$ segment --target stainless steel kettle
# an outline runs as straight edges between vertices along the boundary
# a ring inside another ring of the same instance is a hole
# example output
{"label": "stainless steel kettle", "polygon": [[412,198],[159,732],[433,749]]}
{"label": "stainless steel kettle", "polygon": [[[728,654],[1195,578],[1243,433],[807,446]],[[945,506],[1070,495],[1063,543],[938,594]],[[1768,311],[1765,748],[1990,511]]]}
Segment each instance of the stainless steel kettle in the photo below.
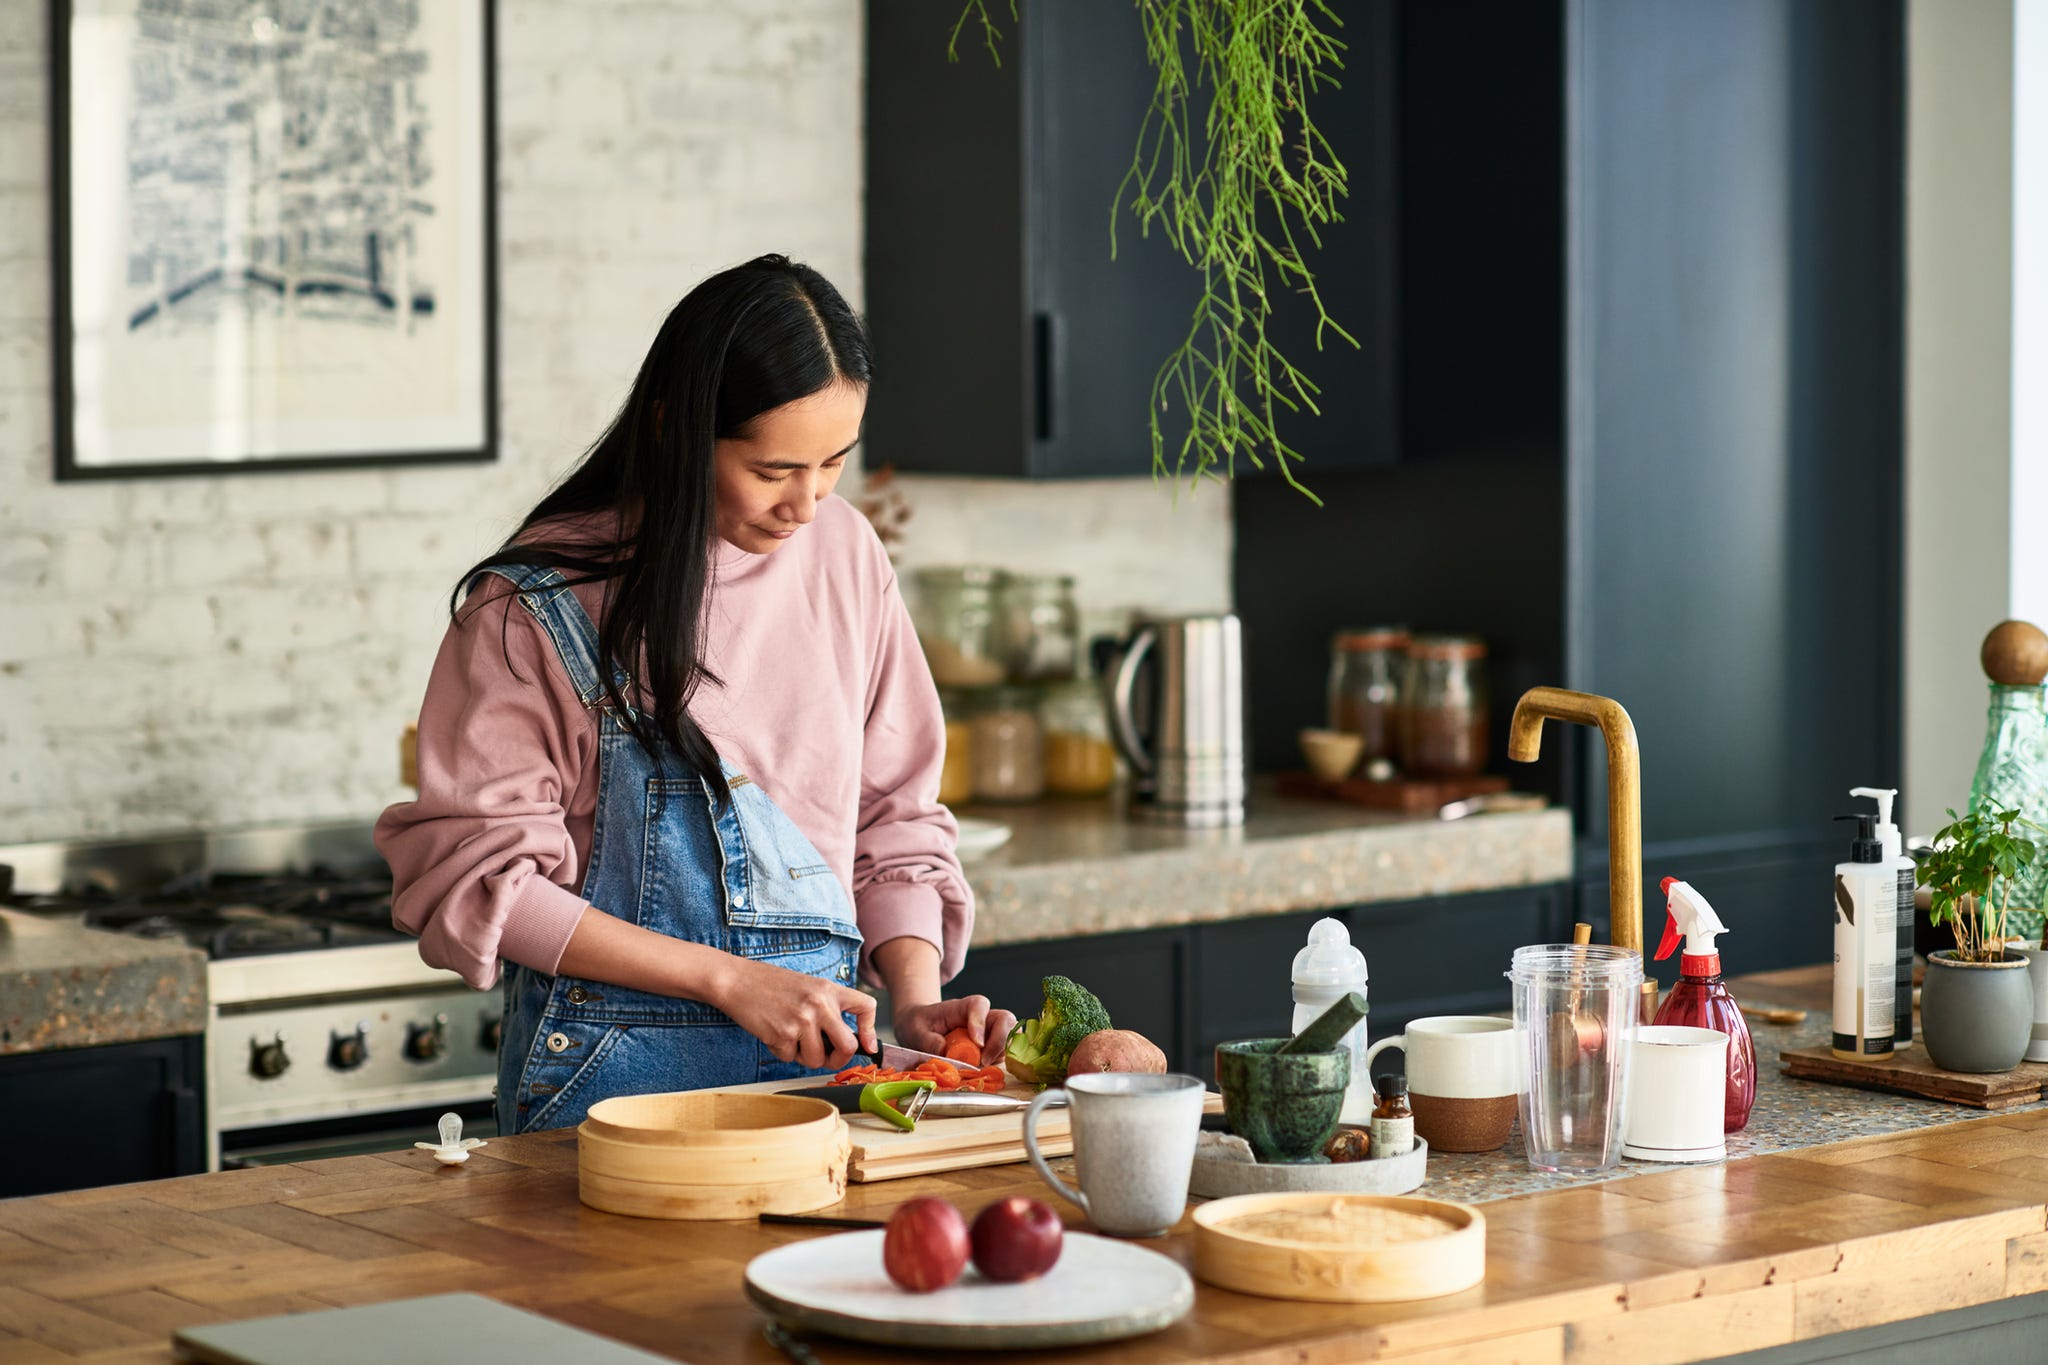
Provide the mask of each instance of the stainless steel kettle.
{"label": "stainless steel kettle", "polygon": [[1134,817],[1193,827],[1231,826],[1243,823],[1247,780],[1242,627],[1234,614],[1154,619],[1140,623],[1123,646],[1113,672],[1106,671],[1110,732],[1134,775],[1131,810]]}

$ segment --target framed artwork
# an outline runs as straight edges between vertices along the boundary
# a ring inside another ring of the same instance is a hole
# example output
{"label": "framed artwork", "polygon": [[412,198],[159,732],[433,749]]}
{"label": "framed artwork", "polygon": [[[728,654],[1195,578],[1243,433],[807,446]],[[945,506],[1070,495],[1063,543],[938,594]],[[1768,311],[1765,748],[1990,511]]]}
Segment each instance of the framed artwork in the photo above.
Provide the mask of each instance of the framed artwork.
{"label": "framed artwork", "polygon": [[487,0],[52,0],[55,455],[59,480],[494,459],[497,445],[492,4]]}

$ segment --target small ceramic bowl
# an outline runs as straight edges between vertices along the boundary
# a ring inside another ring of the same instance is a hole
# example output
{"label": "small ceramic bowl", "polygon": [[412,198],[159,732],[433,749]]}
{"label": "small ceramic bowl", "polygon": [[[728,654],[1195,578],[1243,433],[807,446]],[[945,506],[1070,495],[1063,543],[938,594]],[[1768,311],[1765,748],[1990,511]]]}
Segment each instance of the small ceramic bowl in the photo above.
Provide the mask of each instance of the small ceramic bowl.
{"label": "small ceramic bowl", "polygon": [[1348,777],[1357,766],[1363,751],[1364,739],[1362,735],[1317,728],[1307,728],[1299,731],[1299,743],[1304,759],[1315,776],[1326,781],[1338,781]]}
{"label": "small ceramic bowl", "polygon": [[1323,1146],[1336,1128],[1350,1078],[1349,1049],[1318,1053],[1282,1054],[1277,1051],[1288,1039],[1256,1039],[1220,1044],[1215,1051],[1215,1070],[1229,1128],[1249,1143],[1258,1162],[1323,1162]]}

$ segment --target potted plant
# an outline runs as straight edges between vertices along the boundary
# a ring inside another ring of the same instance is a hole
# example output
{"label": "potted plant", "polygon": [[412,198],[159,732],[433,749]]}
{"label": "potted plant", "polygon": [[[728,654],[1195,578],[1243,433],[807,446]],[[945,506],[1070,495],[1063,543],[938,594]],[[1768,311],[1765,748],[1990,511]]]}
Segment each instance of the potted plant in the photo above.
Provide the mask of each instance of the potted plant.
{"label": "potted plant", "polygon": [[1930,952],[1922,996],[1922,1031],[1930,1058],[1943,1069],[1972,1073],[2001,1072],[2018,1064],[2027,1049],[2032,1028],[2033,998],[2026,957],[2004,948],[2004,931],[2012,884],[2038,858],[2040,847],[2024,835],[2037,829],[2016,810],[1989,804],[1964,817],[1949,809],[1951,823],[1937,832],[1933,849],[1917,870],[1917,882],[1931,889],[1930,920],[1951,926],[1957,947]]}

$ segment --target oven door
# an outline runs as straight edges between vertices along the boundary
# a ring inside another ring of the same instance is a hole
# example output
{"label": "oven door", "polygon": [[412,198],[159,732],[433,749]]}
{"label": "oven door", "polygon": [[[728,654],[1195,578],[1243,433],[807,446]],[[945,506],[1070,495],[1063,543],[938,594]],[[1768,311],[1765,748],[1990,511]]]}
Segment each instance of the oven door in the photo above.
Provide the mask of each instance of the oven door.
{"label": "oven door", "polygon": [[336,1157],[410,1150],[414,1142],[436,1142],[441,1115],[452,1112],[462,1116],[462,1136],[488,1139],[497,1136],[494,1101],[488,1099],[459,1104],[437,1104],[396,1112],[348,1115],[301,1122],[224,1131],[219,1134],[221,1170],[278,1165]]}

